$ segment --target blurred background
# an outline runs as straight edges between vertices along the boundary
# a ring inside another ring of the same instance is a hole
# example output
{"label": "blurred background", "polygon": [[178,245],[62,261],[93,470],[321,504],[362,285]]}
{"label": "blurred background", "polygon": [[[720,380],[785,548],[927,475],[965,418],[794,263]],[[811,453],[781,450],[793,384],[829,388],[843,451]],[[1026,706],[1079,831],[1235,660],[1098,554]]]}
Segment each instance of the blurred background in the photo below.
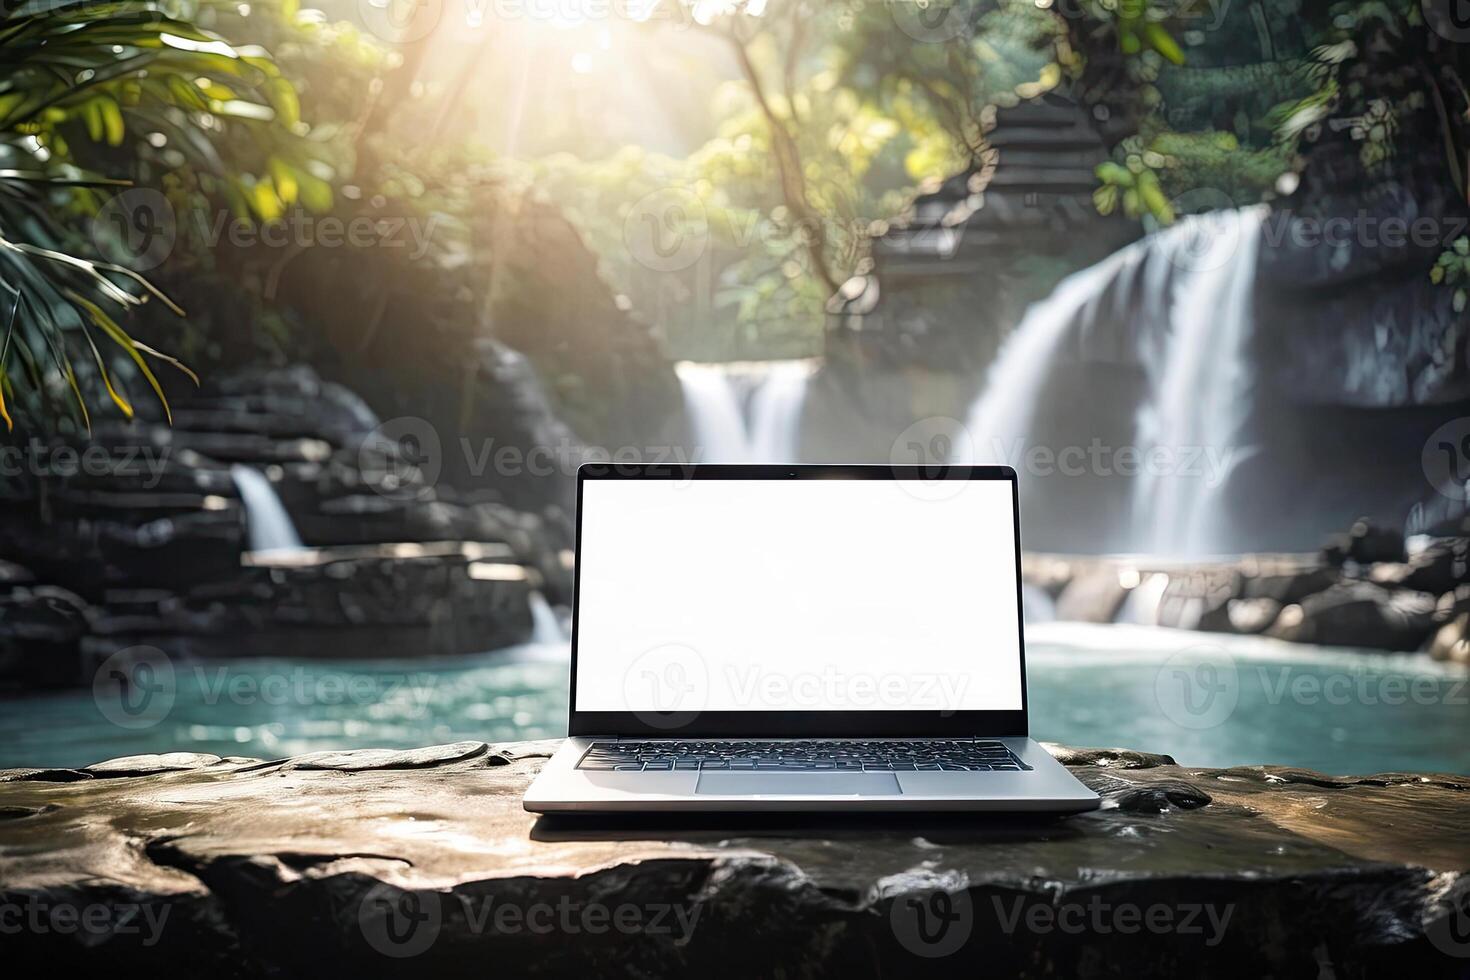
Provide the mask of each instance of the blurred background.
{"label": "blurred background", "polygon": [[73,767],[132,753],[186,750],[266,758],[319,749],[555,736],[564,732],[575,469],[581,461],[734,462],[1008,463],[1020,472],[1033,732],[1038,738],[1166,752],[1191,765],[1286,763],[1340,774],[1413,769],[1470,774],[1470,316],[1469,23],[1453,0],[328,0],[310,9],[290,0],[58,0],[9,5],[0,27],[0,661],[0,766]]}

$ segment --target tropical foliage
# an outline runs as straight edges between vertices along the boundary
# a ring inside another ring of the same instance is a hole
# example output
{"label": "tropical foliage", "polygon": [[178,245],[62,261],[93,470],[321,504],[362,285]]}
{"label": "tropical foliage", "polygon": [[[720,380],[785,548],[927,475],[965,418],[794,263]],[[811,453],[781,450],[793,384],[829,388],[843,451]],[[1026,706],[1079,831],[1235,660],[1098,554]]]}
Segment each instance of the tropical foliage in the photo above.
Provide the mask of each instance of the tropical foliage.
{"label": "tropical foliage", "polygon": [[81,377],[96,377],[110,402],[126,417],[135,412],[121,377],[141,377],[168,411],[163,387],[149,362],[181,363],[131,335],[125,325],[138,307],[151,302],[184,313],[128,266],[96,257],[109,238],[149,231],[128,225],[134,215],[117,208],[118,227],[67,219],[96,214],[102,202],[132,182],[132,163],[143,145],[184,159],[210,175],[216,189],[261,214],[279,205],[282,189],[263,167],[259,177],[224,163],[210,137],[228,127],[254,133],[254,145],[270,146],[272,131],[288,132],[297,124],[295,91],[263,49],[232,47],[215,34],[153,2],[106,3],[61,7],[38,1],[7,9],[0,23],[0,89],[0,270],[7,296],[4,340],[0,344],[0,390],[5,424],[13,426],[12,408],[45,418],[56,408],[88,427],[91,411]]}

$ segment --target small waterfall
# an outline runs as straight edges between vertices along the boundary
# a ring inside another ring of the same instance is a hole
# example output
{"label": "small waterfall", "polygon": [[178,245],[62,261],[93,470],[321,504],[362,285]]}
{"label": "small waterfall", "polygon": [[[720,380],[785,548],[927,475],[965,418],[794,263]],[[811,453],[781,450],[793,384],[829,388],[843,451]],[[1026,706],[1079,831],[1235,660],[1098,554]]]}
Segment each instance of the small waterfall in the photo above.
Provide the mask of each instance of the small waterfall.
{"label": "small waterfall", "polygon": [[1016,463],[1009,458],[1013,446],[1027,437],[1039,396],[1064,338],[1102,294],[1124,265],[1139,258],[1133,248],[1120,250],[1099,263],[1065,278],[1047,298],[1031,306],[1004,344],[988,373],[986,385],[970,410],[966,424],[972,442],[968,454],[964,445],[957,447],[955,462],[978,464]]}
{"label": "small waterfall", "polygon": [[568,638],[559,618],[543,593],[538,590],[530,592],[528,600],[533,626],[531,638],[532,643],[544,645],[558,645],[564,643]]}
{"label": "small waterfall", "polygon": [[790,463],[798,460],[800,423],[808,385],[814,367],[811,361],[782,361],[727,365],[681,362],[676,367],[694,436],[698,461],[725,463]]}
{"label": "small waterfall", "polygon": [[812,369],[805,362],[778,362],[771,365],[766,379],[754,392],[750,414],[750,457],[753,462],[796,462],[801,414]]}
{"label": "small waterfall", "polygon": [[[1265,207],[1193,215],[1063,280],[1048,298],[1032,306],[1004,345],[966,422],[972,446],[956,449],[956,462],[1019,464],[1015,450],[1026,448],[1039,400],[1066,342],[1092,327],[1101,325],[1126,337],[1149,380],[1149,389],[1136,415],[1136,448],[1141,459],[1160,449],[1173,458],[1196,450],[1215,454],[1213,459],[1237,462],[1242,456],[1236,449],[1251,398],[1247,346],[1252,330],[1251,303]],[[1196,554],[1229,550],[1220,498],[1226,474],[1161,473],[1144,467],[1130,486],[1134,548],[1169,554]],[[1126,276],[1130,288],[1117,293],[1111,288]]]}
{"label": "small waterfall", "polygon": [[[1138,427],[1140,446],[1145,453],[1157,448],[1173,454],[1185,449],[1221,453],[1236,447],[1248,411],[1251,383],[1247,347],[1252,329],[1252,293],[1265,207],[1190,216],[1157,243],[1185,274],[1185,288],[1177,289],[1168,298],[1170,330],[1156,364],[1149,365],[1154,394],[1139,410]],[[1199,475],[1163,474],[1146,470],[1134,485],[1134,524],[1152,529],[1141,542],[1154,553],[1196,554],[1229,551],[1228,529],[1222,526],[1219,496],[1225,484],[1224,473],[1212,484]]]}
{"label": "small waterfall", "polygon": [[747,449],[745,425],[739,399],[728,375],[715,366],[681,362],[676,367],[691,425],[700,451],[707,460],[722,462],[744,461]]}
{"label": "small waterfall", "polygon": [[1170,579],[1169,574],[1155,573],[1143,578],[1140,584],[1130,589],[1122,605],[1114,618],[1113,622],[1152,626],[1159,624],[1159,610]]}
{"label": "small waterfall", "polygon": [[231,477],[240,495],[245,511],[249,547],[251,551],[298,551],[305,548],[291,519],[269,479],[257,469],[236,463],[230,470]]}

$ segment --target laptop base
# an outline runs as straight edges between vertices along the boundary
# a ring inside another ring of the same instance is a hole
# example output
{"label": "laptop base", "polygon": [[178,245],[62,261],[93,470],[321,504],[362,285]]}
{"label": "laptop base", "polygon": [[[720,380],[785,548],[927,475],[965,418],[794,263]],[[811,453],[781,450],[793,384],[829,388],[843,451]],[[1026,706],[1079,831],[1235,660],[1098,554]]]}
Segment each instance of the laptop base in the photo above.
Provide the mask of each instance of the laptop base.
{"label": "laptop base", "polygon": [[978,772],[816,773],[660,771],[623,772],[578,770],[577,764],[597,738],[569,737],[525,795],[526,810],[541,813],[718,812],[936,812],[943,811],[1073,813],[1096,809],[1100,799],[1035,742],[1027,738],[997,738],[1030,768],[1024,771]]}

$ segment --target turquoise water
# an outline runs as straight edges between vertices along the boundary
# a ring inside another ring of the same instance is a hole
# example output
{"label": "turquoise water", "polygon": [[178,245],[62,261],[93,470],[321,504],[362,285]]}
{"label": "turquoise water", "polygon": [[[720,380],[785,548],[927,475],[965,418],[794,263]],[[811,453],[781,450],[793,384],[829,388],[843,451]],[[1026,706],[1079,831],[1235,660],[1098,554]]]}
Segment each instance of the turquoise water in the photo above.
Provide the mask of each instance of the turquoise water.
{"label": "turquoise water", "polygon": [[[1402,770],[1470,773],[1470,688],[1465,670],[1432,663],[1425,658],[1309,648],[1250,638],[1220,637],[1143,627],[1049,624],[1028,628],[1028,676],[1034,736],[1075,745],[1126,747],[1171,754],[1186,765],[1217,766],[1270,762],[1341,774]],[[408,747],[467,739],[493,741],[561,735],[565,728],[567,667],[564,645],[538,644],[467,659],[394,663],[252,661],[177,668],[172,700],[158,717],[116,724],[103,715],[90,690],[0,701],[0,766],[79,766],[122,755],[177,750],[272,758],[319,750],[358,747]]]}

